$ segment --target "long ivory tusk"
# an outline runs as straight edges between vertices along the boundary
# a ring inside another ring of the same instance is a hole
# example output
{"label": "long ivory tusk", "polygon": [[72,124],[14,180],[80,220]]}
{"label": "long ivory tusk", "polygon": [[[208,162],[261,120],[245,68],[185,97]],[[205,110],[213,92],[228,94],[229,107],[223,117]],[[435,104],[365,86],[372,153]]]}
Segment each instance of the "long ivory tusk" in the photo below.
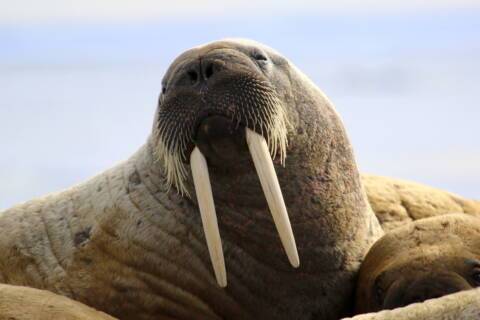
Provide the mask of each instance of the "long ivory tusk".
{"label": "long ivory tusk", "polygon": [[196,146],[190,157],[190,163],[198,202],[204,231],[210,256],[217,282],[222,288],[227,286],[227,282],[226,271],[223,252],[214,203],[206,159]]}
{"label": "long ivory tusk", "polygon": [[292,266],[296,268],[300,266],[299,258],[295,241],[290,222],[278,180],[268,148],[267,144],[263,136],[247,128],[246,133],[247,143],[258,175],[269,207],[278,232],[285,251]]}

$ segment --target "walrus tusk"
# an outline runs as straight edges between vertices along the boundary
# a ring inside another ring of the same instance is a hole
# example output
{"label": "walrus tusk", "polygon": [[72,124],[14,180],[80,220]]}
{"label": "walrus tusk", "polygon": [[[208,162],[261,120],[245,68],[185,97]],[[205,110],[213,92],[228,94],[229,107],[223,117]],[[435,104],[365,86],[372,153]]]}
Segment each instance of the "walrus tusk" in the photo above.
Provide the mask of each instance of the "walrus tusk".
{"label": "walrus tusk", "polygon": [[196,146],[190,156],[190,164],[198,202],[205,236],[211,260],[218,285],[223,288],[227,286],[227,281],[225,264],[222,246],[212,192],[209,176],[207,163],[205,158],[199,149]]}
{"label": "walrus tusk", "polygon": [[300,265],[298,253],[293,233],[283,197],[278,180],[268,148],[267,144],[263,136],[247,128],[246,131],[246,140],[262,187],[275,224],[285,251],[292,266],[296,268]]}

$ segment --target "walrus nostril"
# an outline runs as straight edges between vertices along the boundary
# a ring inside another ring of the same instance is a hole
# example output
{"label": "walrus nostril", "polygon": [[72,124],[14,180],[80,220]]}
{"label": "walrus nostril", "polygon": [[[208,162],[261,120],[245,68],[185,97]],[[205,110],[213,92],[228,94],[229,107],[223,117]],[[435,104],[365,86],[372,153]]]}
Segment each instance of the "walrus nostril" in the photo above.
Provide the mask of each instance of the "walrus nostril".
{"label": "walrus nostril", "polygon": [[206,66],[204,74],[205,78],[205,79],[209,79],[214,73],[214,68],[213,63],[208,63]]}
{"label": "walrus nostril", "polygon": [[192,70],[191,70],[187,72],[187,74],[192,84],[195,84],[197,82],[198,78],[198,73],[196,71]]}

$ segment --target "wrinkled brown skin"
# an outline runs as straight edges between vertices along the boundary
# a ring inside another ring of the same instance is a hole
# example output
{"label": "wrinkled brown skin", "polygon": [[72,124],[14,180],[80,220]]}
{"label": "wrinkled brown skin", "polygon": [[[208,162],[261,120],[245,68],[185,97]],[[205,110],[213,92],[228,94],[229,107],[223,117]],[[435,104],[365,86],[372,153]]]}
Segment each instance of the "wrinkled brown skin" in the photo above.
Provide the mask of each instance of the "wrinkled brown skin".
{"label": "wrinkled brown skin", "polygon": [[388,233],[378,240],[370,250],[362,264],[357,285],[356,300],[356,313],[363,313],[374,312],[385,309],[393,309],[454,293],[475,288],[480,285],[480,218],[463,214],[451,214],[418,220],[407,224]]}
{"label": "wrinkled brown skin", "polygon": [[[237,62],[251,67],[253,72],[263,72],[275,88],[284,106],[291,126],[288,133],[289,143],[285,167],[275,165],[297,242],[301,265],[299,269],[292,268],[289,264],[278,237],[252,163],[229,163],[229,170],[210,167],[210,173],[227,267],[228,287],[220,290],[213,275],[196,202],[165,187],[164,169],[154,156],[155,145],[150,137],[145,145],[128,160],[80,185],[14,207],[0,213],[0,282],[44,289],[69,297],[122,319],[337,319],[351,311],[355,276],[368,249],[383,233],[364,193],[352,149],[341,121],[329,100],[299,71],[287,60],[267,47],[252,42],[222,41],[189,50],[174,61],[164,79],[170,80],[181,77],[182,65],[213,52],[219,60],[226,54],[233,69]],[[259,70],[251,59],[251,52],[255,47],[267,53],[271,65],[263,71]],[[187,187],[193,195],[192,179],[188,176]]]}
{"label": "wrinkled brown skin", "polygon": [[480,201],[469,200],[454,194],[427,186],[418,183],[397,179],[367,174],[362,174],[362,180],[370,203],[383,229],[388,232],[409,222],[424,218],[451,213],[463,213],[474,216],[480,217]]}
{"label": "wrinkled brown skin", "polygon": [[116,319],[106,314],[95,310],[85,305],[67,298],[47,291],[24,287],[7,285],[2,284],[0,287],[0,320],[50,320],[54,319],[75,320],[114,320]]}

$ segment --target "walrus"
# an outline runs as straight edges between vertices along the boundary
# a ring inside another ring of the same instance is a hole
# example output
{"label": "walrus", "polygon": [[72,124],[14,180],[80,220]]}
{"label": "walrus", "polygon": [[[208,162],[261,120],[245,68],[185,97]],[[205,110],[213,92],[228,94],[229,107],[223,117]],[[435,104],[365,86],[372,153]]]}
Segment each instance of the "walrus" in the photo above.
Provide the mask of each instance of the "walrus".
{"label": "walrus", "polygon": [[[372,206],[384,229],[388,230],[394,222],[399,224],[412,219],[419,219],[425,215],[439,215],[446,212],[453,212],[457,211],[469,214],[477,212],[476,202],[452,194],[415,183],[391,178],[362,174],[361,178]],[[0,285],[0,319],[36,320],[57,318],[98,320],[109,319],[106,315],[94,311],[80,303],[58,295],[44,291],[18,286]],[[411,305],[407,307],[378,313],[356,316],[353,320],[387,319],[422,320],[433,319],[437,320],[446,319],[473,319],[480,318],[480,301],[478,292],[462,292],[455,294],[449,295],[441,299],[430,300],[425,303]],[[409,214],[402,214],[405,210]],[[382,217],[390,217],[383,220]]]}
{"label": "walrus", "polygon": [[428,300],[422,303],[416,303],[404,307],[391,310],[384,310],[379,312],[359,315],[344,320],[426,320],[467,320],[480,319],[480,289],[461,291],[453,294],[444,296],[436,299]]}
{"label": "walrus", "polygon": [[414,182],[399,179],[367,174],[362,174],[361,178],[366,191],[369,202],[377,217],[384,231],[388,232],[415,220],[441,215],[452,213],[463,213],[469,215],[480,217],[480,201],[466,199],[458,195]]}
{"label": "walrus", "polygon": [[77,186],[18,205],[0,214],[0,282],[43,289],[66,296],[122,319],[337,319],[351,311],[356,274],[367,250],[384,233],[369,205],[359,175],[352,148],[341,120],[330,101],[312,82],[287,59],[267,46],[249,40],[223,40],[192,48],[175,59],[165,74],[151,133],[146,142],[131,158]]}
{"label": "walrus", "polygon": [[63,320],[114,320],[116,319],[104,313],[96,311],[85,305],[65,297],[47,291],[19,286],[15,286],[0,284],[0,320],[50,320],[54,319]]}
{"label": "walrus", "polygon": [[460,291],[473,289],[480,286],[480,218],[462,214],[450,214],[441,216],[421,219],[398,228],[386,234],[373,245],[361,266],[356,294],[356,313],[374,312],[385,309],[393,309],[455,293]]}

